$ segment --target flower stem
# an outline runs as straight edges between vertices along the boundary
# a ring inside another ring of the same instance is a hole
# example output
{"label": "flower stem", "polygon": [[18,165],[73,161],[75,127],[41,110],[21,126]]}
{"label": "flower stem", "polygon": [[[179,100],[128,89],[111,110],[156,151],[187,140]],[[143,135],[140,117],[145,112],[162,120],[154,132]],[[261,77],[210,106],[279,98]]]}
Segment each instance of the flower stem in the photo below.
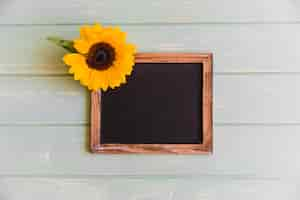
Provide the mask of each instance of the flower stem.
{"label": "flower stem", "polygon": [[63,48],[72,53],[76,53],[77,52],[73,45],[73,41],[69,40],[65,40],[59,37],[47,37],[47,40]]}

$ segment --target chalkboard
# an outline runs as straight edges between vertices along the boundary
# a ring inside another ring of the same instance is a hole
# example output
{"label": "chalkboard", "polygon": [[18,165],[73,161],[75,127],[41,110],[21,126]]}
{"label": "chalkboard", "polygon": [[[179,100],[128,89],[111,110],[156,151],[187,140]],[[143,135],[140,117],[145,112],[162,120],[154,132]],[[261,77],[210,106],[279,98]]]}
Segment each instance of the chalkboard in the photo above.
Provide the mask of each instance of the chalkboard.
{"label": "chalkboard", "polygon": [[131,76],[127,77],[127,83],[116,89],[110,90],[106,92],[93,92],[92,97],[91,152],[106,153],[206,153],[211,151],[212,145],[211,88],[211,54],[154,54],[148,53],[146,54],[139,54],[136,56],[134,69]]}

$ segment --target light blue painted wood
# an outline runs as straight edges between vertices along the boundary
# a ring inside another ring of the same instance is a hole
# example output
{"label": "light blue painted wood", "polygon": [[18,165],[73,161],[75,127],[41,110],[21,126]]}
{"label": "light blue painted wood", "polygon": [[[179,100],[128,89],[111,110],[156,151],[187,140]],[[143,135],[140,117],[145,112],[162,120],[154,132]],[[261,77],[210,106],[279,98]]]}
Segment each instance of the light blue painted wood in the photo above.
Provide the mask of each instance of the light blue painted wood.
{"label": "light blue painted wood", "polygon": [[238,123],[262,124],[299,124],[300,120],[300,106],[298,102],[300,102],[299,88],[300,82],[300,78],[299,74],[263,74],[249,75],[219,75],[214,77],[214,117],[215,123],[224,123],[222,122],[233,124]]}
{"label": "light blue painted wood", "polygon": [[0,24],[49,24],[84,23],[96,21],[110,23],[187,23],[210,22],[272,22],[276,21],[281,22],[292,22],[299,21],[299,13],[300,5],[297,1],[283,0],[246,0],[242,1],[238,0],[217,1],[205,0],[154,0],[150,1],[142,0],[123,1],[111,0],[104,0],[100,1],[94,0],[87,1],[79,0],[49,1],[43,0],[37,1],[33,0],[19,1],[2,0],[0,4]]}
{"label": "light blue painted wood", "polygon": [[101,175],[124,175],[133,176],[138,175],[142,178],[151,178],[151,175],[156,175],[189,176],[199,180],[206,175],[237,177],[266,178],[266,179],[289,178],[296,179],[300,178],[300,159],[299,154],[300,126],[214,126],[214,148],[213,155],[195,155],[191,156],[183,155],[97,155],[87,152],[86,147],[89,128],[81,126],[0,126],[0,155],[1,159],[0,172],[1,176],[15,175],[28,177],[33,176],[73,176],[94,175],[101,179]]}
{"label": "light blue painted wood", "polygon": [[[300,102],[300,95],[296,92],[300,83],[300,74],[258,74],[254,75],[234,74],[220,74],[214,76],[214,102],[213,111],[215,124],[278,124],[300,124],[300,109],[298,102]],[[70,125],[85,124],[89,124],[90,104],[90,96],[87,90],[81,86],[78,81],[74,81],[70,76],[30,76],[0,76],[0,96],[1,100],[0,109],[0,125],[13,124],[66,124]]]}
{"label": "light blue painted wood", "polygon": [[63,77],[47,77],[15,76],[6,77],[6,76],[0,77],[3,82],[0,86],[0,96],[1,100],[0,109],[0,125],[11,124],[53,124],[51,125],[60,124],[85,124],[90,122],[88,122],[90,111],[90,94],[82,87],[81,87],[78,81],[74,81],[71,77],[61,76]]}
{"label": "light blue painted wood", "polygon": [[[203,25],[153,26],[140,25],[136,26],[122,26],[123,29],[128,32],[128,40],[136,44],[139,52],[147,52],[151,51],[158,52],[214,52],[214,72],[228,73],[283,72],[299,72],[300,58],[298,54],[300,51],[300,26],[295,24],[267,25],[236,25],[206,24]],[[67,69],[63,64],[61,60],[65,51],[45,40],[48,35],[60,35],[63,37],[72,39],[78,36],[78,32],[79,26],[30,26],[10,27],[0,26],[0,74],[66,74]]]}
{"label": "light blue painted wood", "polygon": [[283,200],[281,199],[298,200],[298,182],[291,180],[286,181],[274,180],[263,180],[235,179],[223,177],[215,178],[203,177],[197,180],[188,178],[148,179],[105,178],[101,180],[85,178],[65,178],[61,179],[57,178],[5,178],[0,179],[0,197],[5,200],[36,199],[53,200],[51,199],[61,200],[70,199],[75,200],[90,199],[113,200],[130,200],[134,199],[139,200],[149,199],[162,200],[180,200],[184,199],[195,200],[203,199],[214,200],[224,200],[241,199],[245,200],[264,199]]}
{"label": "light blue painted wood", "polygon": [[[0,126],[0,199],[8,200],[21,199],[81,199],[85,198],[114,199],[289,199],[298,199],[300,172],[299,145],[300,113],[298,89],[300,84],[299,67],[300,63],[299,14],[300,5],[297,1],[281,0],[274,1],[268,0],[228,0],[223,2],[207,0],[159,0],[147,1],[133,0],[129,2],[112,0],[94,1],[73,0],[61,1],[16,1],[2,0],[0,4]],[[96,155],[88,153],[86,148],[90,110],[89,103],[89,93],[66,74],[67,68],[60,62],[64,51],[44,41],[47,35],[59,35],[72,38],[78,34],[78,24],[96,22],[119,24],[129,34],[129,40],[139,45],[139,51],[206,52],[214,52],[214,154],[209,156],[125,155]],[[186,179],[157,178],[161,175],[187,176]],[[101,175],[114,175],[114,180],[105,178]],[[129,178],[136,175],[139,179]],[[150,175],[158,175],[156,179]]]}

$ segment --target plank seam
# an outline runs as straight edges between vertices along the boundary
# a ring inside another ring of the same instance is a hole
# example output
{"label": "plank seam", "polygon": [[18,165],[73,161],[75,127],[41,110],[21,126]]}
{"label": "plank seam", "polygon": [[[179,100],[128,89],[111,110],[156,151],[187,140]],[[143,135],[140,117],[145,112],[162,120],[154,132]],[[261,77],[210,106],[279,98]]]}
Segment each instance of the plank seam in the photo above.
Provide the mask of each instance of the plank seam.
{"label": "plank seam", "polygon": [[[40,122],[34,123],[36,122],[16,122],[10,123],[0,122],[0,127],[89,127],[91,123],[87,122]],[[250,126],[261,126],[265,127],[292,126],[300,126],[300,122],[272,122],[268,123],[250,122],[216,122],[212,125],[215,127],[224,127],[229,126],[229,127]]]}
{"label": "plank seam", "polygon": [[276,177],[270,176],[265,176],[267,177],[253,175],[241,174],[184,174],[179,175],[173,174],[99,174],[95,175],[87,174],[79,174],[81,175],[76,174],[60,175],[38,174],[27,175],[11,174],[0,174],[0,179],[39,179],[37,178],[46,179],[89,179],[93,180],[98,179],[134,179],[138,180],[143,179],[180,179],[189,179],[210,178],[214,179],[223,178],[231,180],[250,180],[273,181],[277,181],[284,180],[289,178]]}
{"label": "plank seam", "polygon": [[[296,20],[293,20],[289,21],[226,21],[214,21],[192,22],[127,22],[129,23],[123,22],[110,22],[112,23],[105,22],[101,23],[102,25],[107,26],[160,26],[168,26],[189,25],[270,25],[293,24],[297,25],[300,24],[300,21]],[[0,26],[19,26],[71,26],[79,26],[89,24],[94,24],[94,22],[87,22],[83,23],[25,23],[18,23],[10,24],[0,23]]]}
{"label": "plank seam", "polygon": [[[215,72],[217,71],[213,72],[213,75],[218,76],[228,76],[226,75],[232,76],[259,75],[285,75],[296,76],[300,75],[300,71],[290,71],[286,72],[280,71],[239,71],[219,72]],[[50,73],[45,73],[41,72],[35,73],[23,73],[25,72],[20,73],[16,72],[8,73],[1,73],[0,71],[0,77],[72,77],[72,74],[67,73],[69,72],[55,73],[56,72]]]}

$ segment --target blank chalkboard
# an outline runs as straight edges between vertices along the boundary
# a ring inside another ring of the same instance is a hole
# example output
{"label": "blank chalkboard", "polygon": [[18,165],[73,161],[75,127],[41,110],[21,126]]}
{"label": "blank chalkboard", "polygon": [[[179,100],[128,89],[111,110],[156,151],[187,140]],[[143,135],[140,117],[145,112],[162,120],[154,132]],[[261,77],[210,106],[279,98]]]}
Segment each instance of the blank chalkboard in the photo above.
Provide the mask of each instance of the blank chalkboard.
{"label": "blank chalkboard", "polygon": [[204,62],[203,55],[195,54],[171,54],[145,54],[137,56],[133,72],[127,79],[127,83],[116,89],[96,93],[97,98],[92,101],[92,105],[98,104],[97,108],[92,106],[92,113],[98,113],[98,117],[92,126],[92,131],[96,122],[98,128],[92,136],[92,152],[109,153],[197,153],[211,150],[211,128],[209,129],[210,133],[205,133],[207,128],[207,124],[211,124],[211,114],[206,116],[203,112],[211,110],[211,102],[205,106],[206,97],[209,93],[204,89],[211,89],[211,85],[207,85],[211,80],[205,80],[212,74],[206,72],[211,71],[207,69],[209,62]]}
{"label": "blank chalkboard", "polygon": [[138,63],[134,66],[134,70],[127,83],[118,89],[102,93],[101,104],[101,139],[102,143],[139,144],[193,144],[202,143],[202,134],[200,134],[202,127],[202,93],[202,64],[196,63]]}

